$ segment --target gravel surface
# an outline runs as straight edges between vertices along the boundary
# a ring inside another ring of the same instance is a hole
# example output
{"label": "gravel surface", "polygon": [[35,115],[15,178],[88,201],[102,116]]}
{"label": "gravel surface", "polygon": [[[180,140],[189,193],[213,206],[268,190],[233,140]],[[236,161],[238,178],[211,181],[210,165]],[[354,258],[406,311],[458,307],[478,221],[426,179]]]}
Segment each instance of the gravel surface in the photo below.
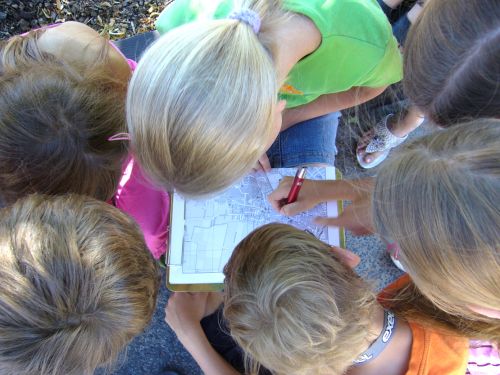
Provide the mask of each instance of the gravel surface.
{"label": "gravel surface", "polygon": [[33,28],[38,28],[44,25],[68,21],[79,21],[92,27],[103,35],[108,35],[112,39],[120,39],[154,29],[154,23],[159,14],[170,1],[160,0],[145,0],[133,1],[129,0],[117,1],[110,0],[106,1],[100,1],[84,0],[80,1],[64,0],[47,1],[39,0],[22,1],[16,0],[0,0],[0,39],[5,39],[17,34],[28,31]]}

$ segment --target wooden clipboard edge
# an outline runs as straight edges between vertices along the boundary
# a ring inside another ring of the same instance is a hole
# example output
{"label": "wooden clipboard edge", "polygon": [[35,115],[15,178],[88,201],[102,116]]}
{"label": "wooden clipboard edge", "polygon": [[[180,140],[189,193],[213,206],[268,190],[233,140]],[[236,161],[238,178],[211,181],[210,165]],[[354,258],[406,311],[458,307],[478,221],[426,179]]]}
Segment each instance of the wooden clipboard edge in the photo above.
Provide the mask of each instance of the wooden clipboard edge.
{"label": "wooden clipboard edge", "polygon": [[[345,229],[341,226],[339,229],[339,239],[340,247],[345,249],[346,245]],[[337,201],[338,207],[338,215],[340,215],[343,211],[343,200],[339,200]],[[342,172],[337,168],[335,168],[336,180],[341,180],[343,179]]]}
{"label": "wooden clipboard edge", "polygon": [[[169,283],[170,267],[170,246],[171,242],[169,240],[169,250],[166,259],[166,286],[170,291],[177,292],[205,292],[222,291],[225,284],[173,284]],[[339,228],[339,237],[340,247],[345,248],[345,232],[344,228]],[[172,216],[173,196],[173,192],[170,196],[170,219],[169,223],[173,222],[172,221]],[[343,202],[344,201],[340,200],[337,202],[338,206],[338,214],[340,215],[343,210]],[[342,173],[335,167],[336,180],[342,180]]]}
{"label": "wooden clipboard edge", "polygon": [[224,287],[224,284],[170,284],[168,280],[169,280],[169,266],[167,266],[167,270],[166,285],[169,290],[175,292],[213,292],[222,291]]}

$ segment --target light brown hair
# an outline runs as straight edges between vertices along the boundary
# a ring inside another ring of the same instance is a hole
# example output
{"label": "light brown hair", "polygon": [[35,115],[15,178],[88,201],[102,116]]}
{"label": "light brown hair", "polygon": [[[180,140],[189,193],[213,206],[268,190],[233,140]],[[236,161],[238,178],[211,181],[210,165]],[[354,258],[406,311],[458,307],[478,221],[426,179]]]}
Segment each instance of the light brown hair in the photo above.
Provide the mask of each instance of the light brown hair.
{"label": "light brown hair", "polygon": [[[382,167],[377,176],[373,198],[373,215],[377,232],[397,242],[400,248],[400,260],[418,289],[434,306],[419,301],[416,288],[404,297],[420,315],[438,321],[469,337],[500,341],[500,320],[486,317],[472,311],[468,306],[475,305],[500,310],[500,205],[500,120],[484,119],[462,124],[418,139],[399,150]],[[436,308],[444,313],[436,313]]]}
{"label": "light brown hair", "polygon": [[411,28],[405,43],[404,60],[404,89],[408,97],[437,124],[443,126],[450,126],[463,121],[483,117],[500,117],[500,90],[498,86],[500,81],[500,7],[497,0],[438,0],[429,2],[416,22]]}
{"label": "light brown hair", "polygon": [[76,64],[70,64],[50,54],[41,52],[37,45],[37,41],[43,30],[37,30],[23,36],[16,36],[0,45],[0,199],[7,205],[21,197],[34,192],[48,194],[75,193],[88,195],[101,200],[108,200],[115,192],[121,171],[121,166],[127,151],[124,142],[109,142],[108,137],[125,130],[125,108],[126,82],[113,78],[113,73],[107,68],[106,51],[107,45],[103,45],[101,56],[92,66],[81,67]]}
{"label": "light brown hair", "polygon": [[308,233],[284,224],[268,224],[252,232],[237,246],[225,268],[225,296],[224,315],[232,336],[245,352],[248,371],[257,375],[260,364],[277,374],[287,375],[304,374],[342,374],[365,348],[375,298],[369,287],[347,266],[340,262],[329,246]]}
{"label": "light brown hair", "polygon": [[175,189],[186,196],[202,196],[224,189],[249,172],[266,150],[275,131],[273,127],[273,114],[276,108],[279,85],[273,58],[273,37],[278,26],[286,17],[279,0],[247,0],[233,3],[235,8],[248,8],[258,12],[263,25],[257,35],[246,23],[234,19],[198,20],[173,29],[156,41],[143,56],[132,78],[127,99],[127,121],[134,151],[143,168],[158,185],[169,191]]}
{"label": "light brown hair", "polygon": [[19,200],[13,205],[0,211],[0,372],[4,375],[91,375],[97,367],[110,363],[131,339],[146,327],[154,311],[159,283],[158,269],[145,244],[141,233],[134,221],[109,204],[81,196],[73,195],[55,197],[34,195]]}

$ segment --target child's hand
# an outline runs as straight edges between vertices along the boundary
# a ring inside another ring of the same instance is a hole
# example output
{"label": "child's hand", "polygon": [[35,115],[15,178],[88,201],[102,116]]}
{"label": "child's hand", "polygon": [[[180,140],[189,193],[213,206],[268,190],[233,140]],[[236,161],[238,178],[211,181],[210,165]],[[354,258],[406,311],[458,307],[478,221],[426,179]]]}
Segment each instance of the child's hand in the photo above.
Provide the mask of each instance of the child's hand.
{"label": "child's hand", "polygon": [[374,183],[374,178],[363,178],[365,179],[347,180],[339,180],[327,182],[325,186],[328,192],[323,194],[329,195],[327,200],[350,200],[352,203],[344,208],[343,212],[337,217],[319,217],[315,219],[316,224],[331,226],[342,227],[357,235],[364,235],[374,233],[372,218],[372,195]]}
{"label": "child's hand", "polygon": [[347,249],[341,248],[336,246],[332,246],[331,248],[331,252],[337,255],[343,263],[353,269],[358,266],[361,260],[359,256],[353,252]]}
{"label": "child's hand", "polygon": [[321,197],[317,188],[318,181],[305,179],[297,199],[295,203],[286,204],[286,200],[290,191],[294,177],[289,177],[287,176],[282,179],[277,189],[272,192],[268,197],[268,200],[274,209],[284,215],[288,216],[292,216],[304,211],[306,211],[314,207],[322,201]]}
{"label": "child's hand", "polygon": [[373,179],[369,178],[356,180],[328,180],[324,181],[308,180],[304,180],[302,188],[299,193],[297,201],[289,205],[284,204],[290,190],[293,178],[289,177],[285,177],[280,183],[277,189],[268,196],[269,201],[275,210],[287,216],[291,216],[310,209],[321,202],[341,200],[350,200],[353,202],[344,208],[343,212],[337,217],[319,217],[315,219],[316,224],[323,226],[325,225],[330,226],[342,227],[350,231],[356,235],[363,235],[370,234],[374,232],[371,209],[371,196],[373,188]]}
{"label": "child's hand", "polygon": [[337,217],[318,217],[313,221],[320,226],[329,226],[342,227],[350,231],[355,235],[366,235],[373,234],[374,230],[372,221],[371,204],[371,197],[368,193],[365,197],[361,195],[354,199],[351,204],[345,206],[343,212]]}
{"label": "child's hand", "polygon": [[173,293],[169,298],[165,310],[165,321],[176,334],[179,340],[185,345],[186,340],[192,340],[195,335],[199,332],[200,322],[205,315],[207,308],[210,293],[192,293],[182,292],[180,293]]}

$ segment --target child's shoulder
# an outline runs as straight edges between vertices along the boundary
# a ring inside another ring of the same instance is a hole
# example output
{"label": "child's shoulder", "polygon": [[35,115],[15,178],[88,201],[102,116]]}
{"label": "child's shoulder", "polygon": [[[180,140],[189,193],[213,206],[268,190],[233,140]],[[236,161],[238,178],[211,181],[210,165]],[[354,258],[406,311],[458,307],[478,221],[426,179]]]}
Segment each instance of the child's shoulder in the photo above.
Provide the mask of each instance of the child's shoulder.
{"label": "child's shoulder", "polygon": [[155,24],[158,31],[162,34],[167,32],[174,28],[196,20],[209,19],[218,19],[226,17],[231,12],[233,5],[233,0],[176,0],[171,3],[163,10]]}
{"label": "child's shoulder", "polygon": [[406,375],[448,374],[449,375],[463,375],[466,371],[469,353],[469,342],[468,338],[451,334],[425,326],[421,325],[414,321],[408,321],[412,332],[412,348],[411,355]]}
{"label": "child's shoulder", "polygon": [[309,1],[299,0],[283,0],[284,9],[297,13],[304,14],[313,20],[322,33],[323,37],[329,37],[334,36],[348,38],[353,42],[359,41],[364,43],[373,44],[378,46],[385,47],[392,34],[391,28],[386,16],[375,1],[359,0],[334,0],[326,2],[322,0],[313,0]]}
{"label": "child's shoulder", "polygon": [[[469,342],[468,338],[454,334],[427,324],[420,324],[415,320],[409,319],[408,323],[412,333],[412,346],[410,359],[406,375],[417,375],[440,374],[461,375],[465,374],[467,363],[469,347]],[[410,285],[411,280],[408,274],[405,274],[384,288],[378,295],[377,300],[387,308],[391,308],[391,304],[396,293],[400,290]]]}

